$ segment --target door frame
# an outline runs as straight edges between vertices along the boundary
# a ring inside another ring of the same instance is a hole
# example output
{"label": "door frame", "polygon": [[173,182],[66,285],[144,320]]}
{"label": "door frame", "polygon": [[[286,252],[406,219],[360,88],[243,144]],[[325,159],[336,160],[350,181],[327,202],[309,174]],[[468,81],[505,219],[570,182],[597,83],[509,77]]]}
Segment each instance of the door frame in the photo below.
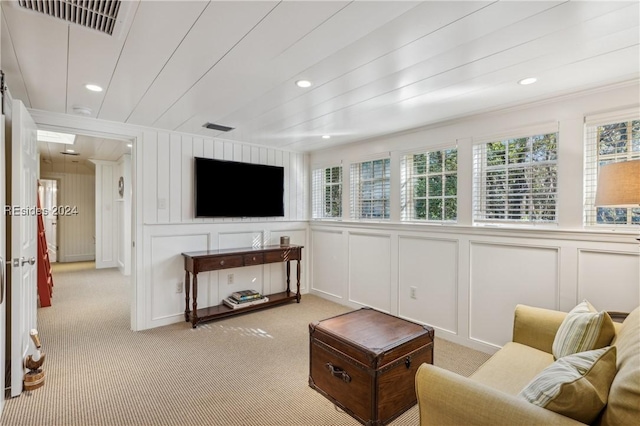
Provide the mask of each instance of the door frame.
{"label": "door frame", "polygon": [[29,110],[39,129],[90,136],[101,138],[123,140],[132,142],[131,155],[131,185],[132,190],[131,207],[131,240],[132,244],[131,259],[130,328],[134,331],[141,330],[145,325],[144,314],[143,278],[139,275],[143,272],[142,265],[142,234],[142,209],[138,207],[142,191],[141,181],[138,177],[138,171],[142,171],[141,156],[141,142],[143,138],[143,131],[135,127],[91,118],[59,114],[36,110]]}

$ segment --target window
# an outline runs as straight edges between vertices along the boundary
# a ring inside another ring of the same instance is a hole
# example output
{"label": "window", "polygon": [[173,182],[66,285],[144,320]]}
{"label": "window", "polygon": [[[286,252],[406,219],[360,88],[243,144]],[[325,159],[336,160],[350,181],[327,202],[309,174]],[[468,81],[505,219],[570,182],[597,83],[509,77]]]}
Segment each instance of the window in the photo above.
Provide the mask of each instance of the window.
{"label": "window", "polygon": [[390,213],[389,199],[390,195],[390,158],[363,162],[351,165],[350,175],[351,183],[351,217],[354,219],[389,219]]}
{"label": "window", "polygon": [[312,191],[312,216],[314,219],[331,218],[342,218],[342,166],[335,166],[333,167],[322,168],[313,170],[312,181],[313,190]]}
{"label": "window", "polygon": [[402,158],[401,169],[402,176],[401,181],[401,219],[407,221],[435,221],[442,222],[446,221],[455,222],[457,218],[457,167],[458,157],[456,148],[441,150],[406,155]]}
{"label": "window", "polygon": [[548,133],[525,137],[509,139],[479,144],[474,147],[474,220],[480,222],[515,222],[519,223],[546,222],[557,222],[557,133]]}
{"label": "window", "polygon": [[598,207],[594,206],[595,195],[598,171],[601,166],[609,163],[640,159],[640,119],[625,119],[619,117],[615,119],[610,119],[605,123],[588,123],[586,127],[585,193],[585,225],[640,225],[640,208],[620,207]]}

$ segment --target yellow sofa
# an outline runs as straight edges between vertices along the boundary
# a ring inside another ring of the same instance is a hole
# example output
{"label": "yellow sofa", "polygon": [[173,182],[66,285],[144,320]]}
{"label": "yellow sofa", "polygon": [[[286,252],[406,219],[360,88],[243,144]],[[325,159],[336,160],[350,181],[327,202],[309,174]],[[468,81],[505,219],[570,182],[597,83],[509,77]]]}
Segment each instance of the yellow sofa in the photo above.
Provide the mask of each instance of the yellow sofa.
{"label": "yellow sofa", "polygon": [[[415,378],[421,425],[582,425],[578,421],[530,403],[517,395],[537,374],[554,362],[552,346],[556,332],[567,313],[519,305],[515,310],[513,341],[508,343],[496,353],[471,376],[467,378],[429,364],[424,364],[419,367]],[[640,425],[640,308],[636,308],[622,323],[615,323],[616,335],[610,345],[616,346],[617,355],[616,362],[617,372],[610,389],[607,404],[594,424],[606,426]]]}

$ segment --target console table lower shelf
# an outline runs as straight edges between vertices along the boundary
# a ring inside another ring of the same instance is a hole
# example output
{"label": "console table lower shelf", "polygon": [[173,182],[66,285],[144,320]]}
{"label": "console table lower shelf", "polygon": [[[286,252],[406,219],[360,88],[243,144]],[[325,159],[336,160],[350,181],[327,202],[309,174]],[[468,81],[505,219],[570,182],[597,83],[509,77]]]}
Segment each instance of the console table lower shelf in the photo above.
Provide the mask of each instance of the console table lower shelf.
{"label": "console table lower shelf", "polygon": [[[286,303],[297,300],[297,296],[296,293],[288,292],[281,292],[272,294],[266,296],[269,300],[266,302],[241,308],[233,309],[223,304],[199,309],[197,311],[195,324],[206,321],[217,319],[266,308],[269,307]],[[185,319],[188,321],[193,320],[190,317]]]}
{"label": "console table lower shelf", "polygon": [[[303,246],[291,245],[272,245],[266,246],[236,249],[207,250],[207,251],[183,253],[185,269],[185,321],[191,322],[193,329],[201,322],[222,318],[286,303],[294,300],[299,303],[301,299],[300,288],[300,268],[301,254]],[[202,272],[282,262],[286,263],[286,291],[265,295],[269,300],[262,303],[234,309],[223,304],[202,308],[197,308],[198,284],[198,273]],[[291,260],[296,261],[296,292],[291,291],[290,278]],[[189,300],[191,292],[193,299]]]}

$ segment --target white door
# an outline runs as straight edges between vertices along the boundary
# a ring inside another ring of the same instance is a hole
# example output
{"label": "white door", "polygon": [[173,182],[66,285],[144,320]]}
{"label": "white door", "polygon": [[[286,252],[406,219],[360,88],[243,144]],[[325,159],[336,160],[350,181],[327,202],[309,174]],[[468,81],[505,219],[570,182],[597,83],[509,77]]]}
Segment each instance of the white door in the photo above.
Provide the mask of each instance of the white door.
{"label": "white door", "polygon": [[[0,220],[0,329],[2,336],[0,339],[0,385],[4,386],[5,380],[6,340],[6,321],[5,317],[6,309],[6,268],[5,255],[6,239],[5,220]],[[5,155],[0,162],[0,206],[5,206],[5,186],[6,182],[5,175]],[[4,115],[0,115],[0,152],[5,153],[5,136]],[[4,407],[4,395],[0,395],[0,417]]]}
{"label": "white door", "polygon": [[21,101],[14,100],[12,104],[11,130],[12,136],[11,183],[11,204],[15,210],[11,216],[11,260],[12,264],[11,277],[11,392],[12,397],[18,396],[22,391],[25,370],[23,365],[30,343],[30,330],[36,327],[37,301],[37,223],[36,207],[38,162],[37,157],[37,127]]}
{"label": "white door", "polygon": [[57,262],[57,215],[53,213],[57,211],[54,207],[57,206],[57,180],[40,179],[41,200],[41,206],[43,210],[43,221],[46,240],[48,248],[49,259],[51,263]]}

